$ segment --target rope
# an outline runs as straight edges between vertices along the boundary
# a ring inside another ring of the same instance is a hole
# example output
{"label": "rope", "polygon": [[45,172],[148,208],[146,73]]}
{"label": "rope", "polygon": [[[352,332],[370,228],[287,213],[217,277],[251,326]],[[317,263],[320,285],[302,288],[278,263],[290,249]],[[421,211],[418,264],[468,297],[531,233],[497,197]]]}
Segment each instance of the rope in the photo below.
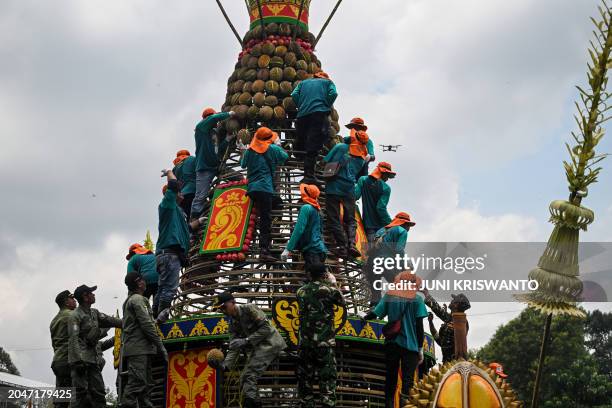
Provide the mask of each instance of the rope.
{"label": "rope", "polygon": [[222,5],[220,0],[216,0],[216,2],[220,9],[226,21],[237,39],[242,49],[243,45],[242,40],[234,26],[230,20],[223,6]]}
{"label": "rope", "polygon": [[342,2],[342,0],[338,0],[335,6],[330,15],[323,26],[321,30],[317,36],[313,45],[313,50],[314,50],[325,30]]}

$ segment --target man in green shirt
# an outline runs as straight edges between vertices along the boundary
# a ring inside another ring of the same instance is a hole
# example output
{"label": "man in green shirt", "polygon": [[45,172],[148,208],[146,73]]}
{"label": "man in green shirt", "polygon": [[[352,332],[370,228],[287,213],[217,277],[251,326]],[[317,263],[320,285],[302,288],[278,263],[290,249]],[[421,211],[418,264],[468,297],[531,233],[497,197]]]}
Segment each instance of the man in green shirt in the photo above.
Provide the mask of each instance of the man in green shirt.
{"label": "man in green shirt", "polygon": [[302,408],[315,408],[315,403],[313,385],[316,374],[318,373],[321,407],[335,407],[336,399],[335,395],[337,375],[336,369],[335,352],[334,307],[345,307],[345,299],[340,291],[326,280],[328,276],[325,265],[321,264],[309,265],[307,271],[311,280],[297,291],[296,295],[299,307],[299,340],[298,363],[296,373],[298,380],[298,398]]}
{"label": "man in green shirt", "polygon": [[355,196],[356,200],[362,199],[362,215],[364,226],[368,241],[371,245],[374,242],[375,234],[383,227],[391,222],[391,218],[388,212],[387,207],[390,197],[391,189],[387,183],[388,180],[395,177],[396,173],[392,171],[391,164],[384,162],[380,162],[372,173],[366,176],[360,177],[355,188]]}
{"label": "man in green shirt", "polygon": [[221,121],[229,118],[235,113],[231,112],[223,112],[217,113],[213,108],[208,108],[203,111],[202,119],[196,126],[194,135],[196,146],[196,187],[195,196],[192,203],[191,214],[191,219],[200,218],[204,208],[204,203],[207,197],[214,178],[217,174],[221,159],[224,155],[229,142],[235,135],[228,135],[224,138],[217,130],[217,124]]}
{"label": "man in green shirt", "polygon": [[245,151],[241,161],[241,167],[246,168],[248,181],[247,194],[252,199],[259,218],[259,237],[260,259],[266,262],[273,262],[277,260],[270,254],[271,237],[270,239],[271,221],[272,201],[274,193],[273,177],[277,167],[287,161],[288,155],[278,144],[280,140],[279,135],[266,127],[261,127],[256,132],[249,148]]}
{"label": "man in green shirt", "polygon": [[159,275],[157,296],[154,297],[153,313],[156,318],[166,309],[170,307],[172,301],[177,293],[181,268],[187,264],[187,255],[190,245],[190,232],[183,211],[179,206],[182,198],[179,192],[179,184],[172,171],[164,170],[163,175],[167,176],[167,184],[163,190],[164,196],[158,208],[159,221],[158,228],[158,238],[156,246],[156,253],[157,271]]}
{"label": "man in green shirt", "polygon": [[[351,120],[349,124],[344,126],[350,130],[350,136],[344,137],[344,143],[351,144],[359,133],[365,133],[368,128],[365,123],[363,119],[359,117],[356,117]],[[375,156],[374,145],[372,139],[368,136],[368,140],[366,146],[366,153],[363,157],[365,162],[365,164],[361,169],[358,174],[358,178],[368,175],[368,169],[369,163],[375,160]]]}
{"label": "man in green shirt", "polygon": [[304,163],[304,178],[301,183],[321,185],[320,181],[315,176],[315,168],[317,156],[324,144],[328,141],[330,125],[329,116],[334,102],[338,95],[335,85],[325,72],[314,73],[314,78],[303,80],[296,86],[291,95],[298,109],[296,127],[297,139],[293,151],[305,152]]}
{"label": "man in green shirt", "polygon": [[[366,147],[368,140],[368,135],[364,132],[359,134],[349,143],[337,143],[324,158],[324,162],[328,163],[337,162],[340,167],[336,175],[326,182],[326,227],[334,238],[336,247],[332,249],[340,258],[348,255],[352,258],[356,258],[362,255],[356,246],[355,194],[355,184],[357,180],[357,175],[365,163],[364,157],[367,153]],[[341,205],[343,209],[342,224],[340,218],[340,211]]]}
{"label": "man in green shirt", "polygon": [[159,352],[167,363],[168,355],[157,332],[151,308],[148,301],[143,295],[146,289],[146,283],[142,276],[135,272],[129,272],[125,278],[125,283],[128,289],[128,297],[123,305],[122,355],[127,363],[128,376],[126,385],[121,395],[121,407],[126,408],[149,408],[154,407],[150,400],[150,395],[154,382],[152,376],[152,358]]}
{"label": "man in green shirt", "polygon": [[320,192],[316,185],[300,184],[300,188],[301,198],[304,204],[300,209],[296,223],[286,248],[281,255],[281,260],[286,261],[291,251],[300,250],[306,267],[313,264],[325,263],[327,249],[326,249],[322,235],[321,228],[320,206],[318,199]]}
{"label": "man in green shirt", "polygon": [[176,157],[173,162],[174,166],[173,171],[180,185],[180,192],[183,197],[181,207],[185,213],[186,217],[189,219],[192,203],[195,196],[196,186],[196,158],[190,155],[189,150],[179,150]]}
{"label": "man in green shirt", "polygon": [[146,283],[146,289],[143,295],[148,299],[157,295],[159,275],[157,271],[156,258],[155,254],[150,250],[138,243],[134,243],[130,247],[125,259],[128,260],[127,269],[127,273],[133,272],[137,272],[142,276]]}
{"label": "man in green shirt", "polygon": [[284,340],[276,328],[271,325],[264,312],[254,304],[236,304],[234,297],[230,292],[225,292],[216,296],[212,308],[220,311],[230,318],[230,336],[229,351],[225,359],[217,369],[233,370],[241,351],[245,351],[248,356],[247,362],[240,377],[241,393],[244,399],[244,408],[255,408],[260,407],[257,384],[258,380],[268,367],[280,354],[287,347]]}
{"label": "man in green shirt", "polygon": [[90,287],[82,285],[75,289],[74,296],[80,305],[71,313],[68,325],[69,344],[68,349],[68,360],[71,370],[72,387],[75,388],[75,399],[71,404],[71,408],[81,408],[91,406],[95,408],[101,408],[106,406],[104,381],[102,377],[100,356],[98,343],[106,334],[105,328],[113,327],[122,328],[121,320],[104,314],[91,307],[95,302],[95,294],[96,286]]}
{"label": "man in green shirt", "polygon": [[[50,330],[52,345],[54,353],[53,359],[51,367],[56,377],[56,388],[68,388],[72,386],[70,367],[68,361],[68,346],[69,342],[68,329],[68,323],[72,312],[76,307],[76,302],[72,293],[68,290],[64,290],[56,296],[55,301],[60,309],[50,324]],[[70,402],[54,401],[54,406],[58,408],[67,408]]]}

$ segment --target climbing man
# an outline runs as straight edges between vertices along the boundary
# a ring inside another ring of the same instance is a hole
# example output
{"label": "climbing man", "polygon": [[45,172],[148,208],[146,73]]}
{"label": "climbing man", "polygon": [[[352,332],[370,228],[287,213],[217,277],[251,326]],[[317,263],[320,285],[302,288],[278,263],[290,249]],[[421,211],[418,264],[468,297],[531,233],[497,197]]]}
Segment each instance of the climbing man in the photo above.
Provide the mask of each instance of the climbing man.
{"label": "climbing man", "polygon": [[298,109],[296,127],[297,138],[294,150],[305,152],[304,163],[304,178],[301,183],[321,185],[321,181],[315,177],[315,167],[318,153],[328,140],[330,124],[329,117],[333,104],[338,95],[335,85],[325,72],[314,73],[314,78],[303,80],[296,86],[291,95]]}
{"label": "climbing man", "polygon": [[[363,119],[359,117],[354,117],[345,127],[350,130],[350,135],[344,138],[344,142],[348,144],[355,144],[357,139],[360,134],[367,134],[366,132],[368,128]],[[368,135],[365,152],[364,149],[359,148],[359,152],[365,162],[364,166],[359,170],[358,178],[368,174],[368,167],[370,162],[375,160],[374,147],[372,140]]]}
{"label": "climbing man", "polygon": [[278,166],[284,164],[289,156],[280,145],[279,135],[266,127],[261,127],[256,132],[248,148],[241,159],[241,167],[247,169],[247,177],[248,181],[247,194],[251,199],[259,217],[259,237],[260,259],[265,262],[273,262],[277,260],[270,254],[271,236],[271,214],[273,197],[275,192],[273,178]]}
{"label": "climbing man", "polygon": [[286,261],[290,252],[297,250],[301,252],[306,268],[312,264],[321,264],[325,262],[327,250],[323,240],[321,229],[320,205],[318,199],[320,192],[316,185],[300,184],[301,201],[304,203],[300,209],[296,223],[286,248],[281,255],[281,260]]}
{"label": "climbing man", "polygon": [[371,174],[359,178],[355,190],[355,196],[356,200],[362,198],[362,217],[368,241],[371,245],[374,242],[375,234],[383,227],[391,222],[391,218],[388,212],[387,207],[390,197],[391,189],[387,182],[390,179],[395,177],[396,173],[392,171],[391,164],[384,162],[380,162]]}
{"label": "climbing man", "polygon": [[190,236],[189,229],[182,210],[179,206],[182,198],[179,192],[178,182],[172,171],[163,169],[162,174],[167,177],[167,185],[162,189],[164,196],[158,208],[159,221],[158,228],[158,238],[156,246],[156,261],[159,278],[158,283],[158,293],[154,298],[153,313],[156,318],[166,309],[170,307],[172,301],[177,292],[179,283],[179,275],[182,267],[187,265],[187,255],[190,244]]}
{"label": "climbing man", "polygon": [[212,108],[206,108],[202,114],[202,119],[196,126],[194,135],[196,146],[196,181],[195,196],[192,203],[191,214],[192,219],[199,218],[203,211],[204,205],[206,199],[214,178],[217,174],[221,159],[234,135],[228,135],[225,137],[220,137],[216,127],[219,122],[233,116],[235,112],[222,112],[218,113]]}
{"label": "climbing man", "polygon": [[325,265],[321,264],[309,265],[306,271],[309,275],[310,281],[299,289],[296,295],[299,307],[299,335],[298,364],[296,372],[298,380],[298,397],[301,408],[315,408],[315,403],[313,386],[315,375],[319,380],[320,403],[322,407],[336,407],[336,381],[337,377],[335,355],[334,306],[345,307],[345,300],[339,289],[327,281],[328,274]]}
{"label": "climbing man", "polygon": [[[56,296],[55,301],[59,308],[59,311],[50,323],[50,330],[53,352],[54,350],[53,360],[51,366],[53,372],[56,378],[55,384],[56,388],[70,388],[72,384],[70,368],[68,360],[68,347],[69,343],[68,328],[68,324],[72,312],[76,307],[76,302],[72,293],[68,290],[64,290]],[[54,401],[54,406],[58,408],[67,408],[70,402],[61,401]]]}
{"label": "climbing man", "polygon": [[[441,347],[443,358],[443,363],[451,361],[455,358],[455,348],[454,331],[452,313],[458,312],[463,313],[471,307],[470,302],[464,294],[455,295],[451,295],[452,299],[448,306],[449,312],[446,305],[442,306],[430,295],[427,289],[423,289],[422,292],[425,296],[425,303],[433,312],[428,314],[429,327],[432,335],[437,344]],[[433,323],[433,313],[443,322],[438,332]],[[467,330],[469,330],[469,324],[467,324]]]}
{"label": "climbing man", "polygon": [[404,212],[399,212],[389,224],[377,231],[374,243],[370,249],[367,261],[365,265],[365,276],[372,288],[372,294],[371,303],[376,304],[381,298],[381,291],[374,289],[374,282],[379,279],[382,272],[382,275],[388,283],[393,283],[395,278],[395,270],[385,268],[381,271],[375,271],[375,265],[380,266],[384,264],[384,259],[389,258],[395,259],[397,255],[403,258],[409,230],[416,224],[411,219],[410,215]]}
{"label": "climbing man", "polygon": [[213,303],[213,309],[219,310],[226,316],[230,318],[230,336],[229,351],[225,359],[217,369],[233,370],[241,351],[245,352],[249,357],[240,377],[240,388],[244,403],[241,407],[252,408],[260,407],[257,384],[258,380],[267,368],[280,354],[287,346],[277,329],[272,326],[263,311],[253,304],[245,304],[237,305],[231,292],[225,292],[216,296]]}
{"label": "climbing man", "polygon": [[128,289],[128,296],[122,307],[123,313],[122,356],[126,359],[128,375],[126,384],[121,397],[121,408],[149,408],[154,407],[150,400],[150,395],[154,382],[152,376],[152,360],[155,355],[161,354],[165,361],[168,362],[168,355],[157,332],[151,308],[148,299],[143,296],[146,290],[146,281],[138,272],[129,272],[125,278],[125,283]]}
{"label": "climbing man", "polygon": [[[326,196],[326,226],[336,242],[333,250],[337,256],[345,258],[348,254],[351,258],[361,257],[361,253],[356,246],[356,230],[357,226],[355,216],[355,184],[357,180],[357,176],[365,164],[367,153],[368,134],[364,132],[359,132],[350,140],[350,144],[344,143],[337,143],[324,158],[324,163],[337,163],[338,170],[334,176],[327,180],[325,188]],[[342,222],[341,221],[341,205],[343,209]]]}
{"label": "climbing man", "polygon": [[[183,197],[181,207],[189,220],[193,200],[195,196],[196,186],[196,158],[190,155],[189,150],[179,150],[176,157],[173,162],[174,166],[173,171],[179,182],[180,188],[180,192]],[[147,281],[147,287],[149,287],[149,283]]]}
{"label": "climbing man", "polygon": [[71,403],[71,408],[79,408],[91,406],[95,408],[106,406],[106,392],[101,370],[100,354],[98,350],[98,341],[106,335],[106,327],[122,328],[122,323],[120,319],[106,315],[91,307],[96,301],[94,292],[98,286],[89,287],[84,284],[75,289],[74,296],[80,305],[71,313],[68,325],[69,344],[68,351],[68,360],[71,371],[72,386],[75,390],[74,399]]}
{"label": "climbing man", "polygon": [[148,299],[157,295],[159,275],[157,271],[156,260],[156,255],[150,250],[138,243],[135,243],[130,246],[126,259],[128,261],[127,268],[127,273],[136,272],[142,276],[146,283],[146,289],[143,296]]}

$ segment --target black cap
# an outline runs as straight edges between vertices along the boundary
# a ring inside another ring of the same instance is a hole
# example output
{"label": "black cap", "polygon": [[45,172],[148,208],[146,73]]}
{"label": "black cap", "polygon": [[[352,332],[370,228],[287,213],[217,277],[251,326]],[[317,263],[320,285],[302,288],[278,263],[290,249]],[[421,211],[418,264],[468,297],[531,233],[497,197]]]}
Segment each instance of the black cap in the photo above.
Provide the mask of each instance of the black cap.
{"label": "black cap", "polygon": [[124,281],[127,287],[131,290],[136,288],[136,285],[138,281],[142,279],[142,275],[140,273],[136,272],[130,272],[126,274],[125,279]]}
{"label": "black cap", "polygon": [[56,305],[57,303],[60,308],[64,307],[65,303],[65,302],[68,298],[73,297],[72,293],[68,290],[64,290],[57,295],[55,299]]}
{"label": "black cap", "polygon": [[86,294],[94,292],[97,288],[97,286],[95,286],[89,287],[85,285],[80,285],[82,286],[77,287],[74,292],[74,296],[79,302],[82,300],[82,296]]}
{"label": "black cap", "polygon": [[218,309],[220,308],[227,302],[235,299],[232,293],[228,291],[215,296],[213,299],[213,303],[212,308],[214,309]]}

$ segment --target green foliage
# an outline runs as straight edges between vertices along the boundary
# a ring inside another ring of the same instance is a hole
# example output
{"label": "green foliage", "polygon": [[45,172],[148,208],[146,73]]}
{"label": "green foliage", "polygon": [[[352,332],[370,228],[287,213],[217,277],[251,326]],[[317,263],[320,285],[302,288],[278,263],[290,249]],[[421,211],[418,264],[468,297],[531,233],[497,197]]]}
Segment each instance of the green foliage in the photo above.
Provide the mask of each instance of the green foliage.
{"label": "green foliage", "polygon": [[20,373],[16,366],[14,365],[10,356],[1,346],[0,349],[0,372],[5,372],[10,374],[19,375],[20,375]]}
{"label": "green foliage", "polygon": [[603,313],[596,309],[595,311],[588,313],[586,320],[586,339],[585,344],[592,354],[599,368],[599,372],[608,376],[609,380],[612,381],[612,313]]}
{"label": "green foliage", "polygon": [[[603,406],[612,399],[612,387],[606,375],[599,372],[596,359],[589,354],[584,344],[585,334],[585,321],[576,317],[559,316],[552,319],[551,338],[547,356],[544,363],[544,369],[540,392],[543,407],[549,408],[564,407],[586,407]],[[514,389],[522,400],[527,401],[531,399],[544,324],[546,316],[528,307],[518,317],[499,327],[489,342],[477,352],[477,357],[487,363],[498,362],[502,364]]]}
{"label": "green foliage", "polygon": [[610,118],[607,113],[610,108],[606,104],[610,95],[606,90],[608,81],[607,70],[612,64],[610,53],[612,49],[612,12],[605,0],[601,0],[603,5],[599,7],[600,20],[591,19],[595,25],[594,38],[589,49],[590,61],[587,65],[588,71],[587,75],[589,87],[585,89],[577,86],[581,103],[576,102],[577,113],[575,117],[579,130],[578,134],[571,132],[576,143],[573,147],[565,143],[571,160],[563,162],[571,193],[570,200],[579,204],[582,197],[588,195],[588,186],[596,181],[602,167],[593,167],[605,158],[605,154],[596,155],[595,148],[604,135],[601,125]]}
{"label": "green foliage", "polygon": [[106,387],[105,392],[106,390],[106,407],[118,407],[119,403],[119,400],[117,394],[116,394],[112,391],[111,391],[109,387]]}

